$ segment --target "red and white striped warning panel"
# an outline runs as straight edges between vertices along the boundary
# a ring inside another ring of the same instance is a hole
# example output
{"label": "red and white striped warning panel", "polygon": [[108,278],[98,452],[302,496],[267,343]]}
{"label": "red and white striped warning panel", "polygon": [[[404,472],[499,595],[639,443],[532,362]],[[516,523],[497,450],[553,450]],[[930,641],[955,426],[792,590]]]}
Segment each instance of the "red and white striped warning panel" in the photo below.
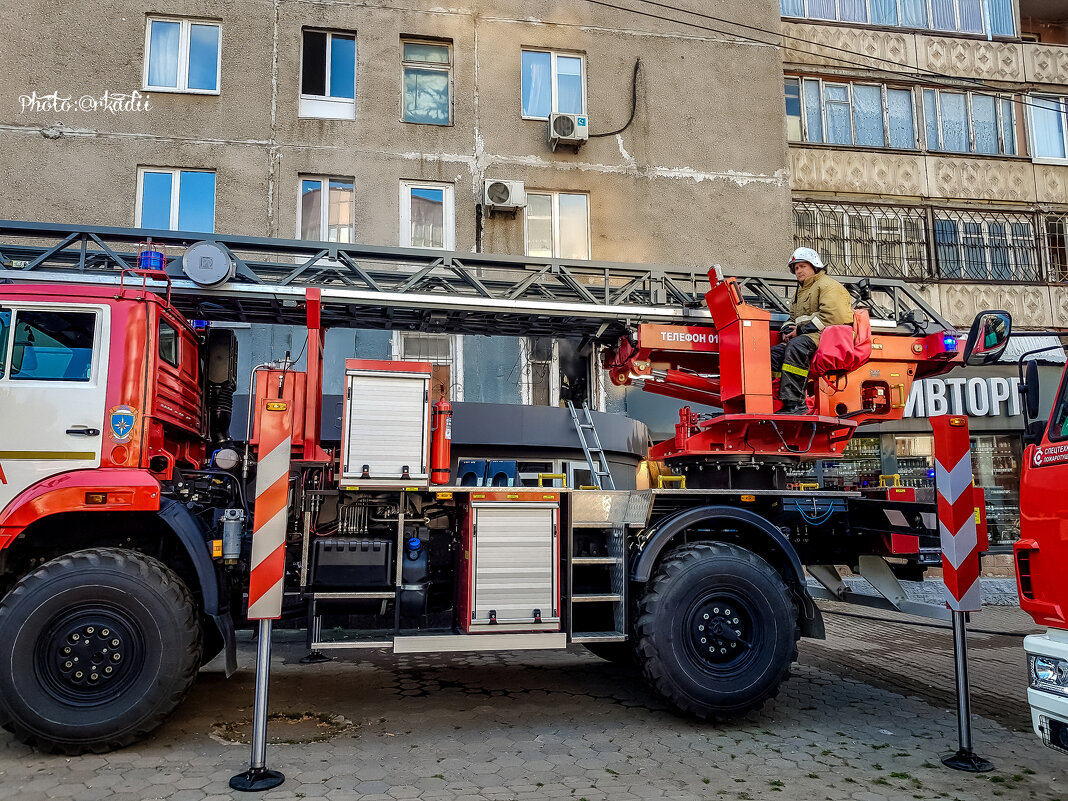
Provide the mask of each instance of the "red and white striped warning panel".
{"label": "red and white striped warning panel", "polygon": [[260,435],[259,440],[249,596],[248,620],[280,618],[282,605],[288,497],[291,451],[291,412],[286,401],[261,399],[257,408]]}
{"label": "red and white striped warning panel", "polygon": [[980,572],[980,551],[986,548],[985,530],[980,533],[973,480],[970,440],[966,417],[945,415],[931,418],[934,437],[935,477],[937,493],[937,503],[947,604],[953,611],[979,611],[981,607],[979,576]]}

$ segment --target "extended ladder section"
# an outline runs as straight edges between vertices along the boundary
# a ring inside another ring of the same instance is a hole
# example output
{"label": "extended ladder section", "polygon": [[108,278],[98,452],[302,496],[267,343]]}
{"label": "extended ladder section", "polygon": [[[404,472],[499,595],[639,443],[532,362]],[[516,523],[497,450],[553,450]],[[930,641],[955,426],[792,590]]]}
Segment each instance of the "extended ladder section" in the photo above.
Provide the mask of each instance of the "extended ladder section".
{"label": "extended ladder section", "polygon": [[583,417],[581,420],[572,401],[568,400],[567,405],[590,471],[592,484],[597,489],[604,489],[615,490],[615,485],[587,403],[582,404]]}
{"label": "extended ladder section", "polygon": [[[710,325],[712,320],[704,303],[708,268],[552,259],[157,230],[0,221],[0,280],[140,286],[165,294],[170,289],[174,304],[191,320],[302,325],[306,322],[304,303],[312,290],[320,295],[323,326],[519,336],[592,337],[606,344],[633,330],[638,323]],[[912,319],[914,325],[950,328],[911,286],[895,279],[841,279],[857,292],[867,293],[882,317],[894,324]],[[728,266],[745,301],[785,320],[796,282],[789,276]],[[156,281],[129,272],[146,267],[158,268],[162,280]]]}

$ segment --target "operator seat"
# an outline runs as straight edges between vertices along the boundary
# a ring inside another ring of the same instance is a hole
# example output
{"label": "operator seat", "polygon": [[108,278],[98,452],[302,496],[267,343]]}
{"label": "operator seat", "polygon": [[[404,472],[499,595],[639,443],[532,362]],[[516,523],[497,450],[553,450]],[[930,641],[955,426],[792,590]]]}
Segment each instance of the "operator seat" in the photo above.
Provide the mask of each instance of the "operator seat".
{"label": "operator seat", "polygon": [[852,325],[836,325],[828,326],[822,331],[818,347],[811,362],[810,377],[816,379],[823,377],[833,378],[853,371],[866,364],[871,355],[872,343],[870,317],[868,309],[853,309],[854,320]]}

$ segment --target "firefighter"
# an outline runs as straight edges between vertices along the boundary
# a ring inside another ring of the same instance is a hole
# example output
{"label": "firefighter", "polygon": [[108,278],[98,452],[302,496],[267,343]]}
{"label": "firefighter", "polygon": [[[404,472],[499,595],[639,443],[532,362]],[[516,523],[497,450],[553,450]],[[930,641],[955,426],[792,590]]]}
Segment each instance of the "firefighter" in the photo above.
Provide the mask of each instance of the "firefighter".
{"label": "firefighter", "polygon": [[820,256],[814,249],[802,247],[795,250],[788,265],[799,285],[790,309],[790,319],[781,327],[782,341],[771,348],[772,376],[780,378],[779,395],[782,406],[778,413],[798,415],[809,413],[804,396],[811,361],[817,349],[822,330],[829,325],[852,324],[853,316],[850,297],[844,286],[829,276]]}

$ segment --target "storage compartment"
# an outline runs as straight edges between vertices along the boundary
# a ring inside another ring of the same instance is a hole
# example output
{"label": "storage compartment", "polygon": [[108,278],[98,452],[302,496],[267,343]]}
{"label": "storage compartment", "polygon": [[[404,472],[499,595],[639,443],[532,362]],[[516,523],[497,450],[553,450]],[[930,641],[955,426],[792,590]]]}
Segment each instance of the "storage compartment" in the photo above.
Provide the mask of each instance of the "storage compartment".
{"label": "storage compartment", "polygon": [[321,538],[313,542],[310,582],[316,588],[355,589],[393,587],[391,574],[393,542],[382,540],[339,538]]}
{"label": "storage compartment", "polygon": [[469,548],[467,595],[462,622],[467,631],[493,632],[555,630],[560,629],[558,565],[559,561],[557,528],[559,507],[554,503],[519,503],[476,504],[473,508],[468,538]]}
{"label": "storage compartment", "polygon": [[358,360],[346,360],[346,387],[343,420],[342,463],[341,483],[345,487],[371,487],[396,488],[429,486],[429,462],[430,386],[432,367],[429,363]]}

